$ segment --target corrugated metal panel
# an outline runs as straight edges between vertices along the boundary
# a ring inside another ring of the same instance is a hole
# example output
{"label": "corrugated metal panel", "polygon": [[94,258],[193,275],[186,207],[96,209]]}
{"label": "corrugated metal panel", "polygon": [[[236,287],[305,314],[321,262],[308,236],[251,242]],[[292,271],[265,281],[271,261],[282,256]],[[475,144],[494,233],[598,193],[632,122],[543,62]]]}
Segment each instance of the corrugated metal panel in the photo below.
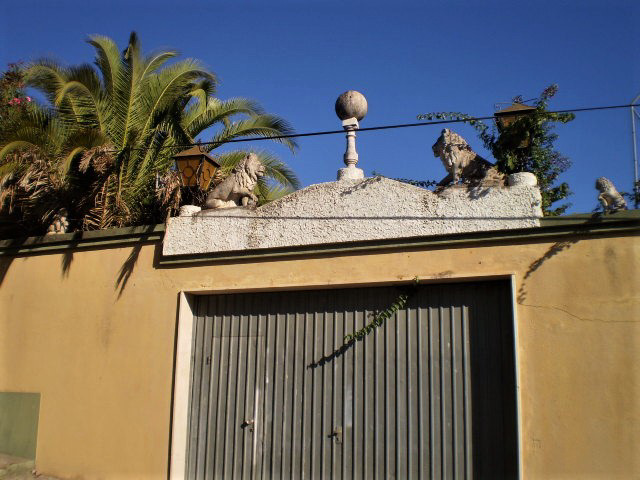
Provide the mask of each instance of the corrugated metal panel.
{"label": "corrugated metal panel", "polygon": [[384,310],[397,300],[400,291],[394,287],[218,295],[199,298],[197,304],[187,478],[476,478],[500,478],[516,476],[516,438],[513,345],[509,283],[493,282],[420,286],[408,304],[363,339],[344,349],[344,336],[364,327],[376,312]]}

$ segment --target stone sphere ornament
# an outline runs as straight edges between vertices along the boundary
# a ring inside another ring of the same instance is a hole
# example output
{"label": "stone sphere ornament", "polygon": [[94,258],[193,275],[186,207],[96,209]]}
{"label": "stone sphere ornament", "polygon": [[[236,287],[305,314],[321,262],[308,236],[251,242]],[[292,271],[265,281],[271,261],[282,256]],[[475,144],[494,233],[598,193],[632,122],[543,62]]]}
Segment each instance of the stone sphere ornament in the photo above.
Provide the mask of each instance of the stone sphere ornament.
{"label": "stone sphere ornament", "polygon": [[346,168],[339,169],[337,176],[338,180],[356,180],[364,178],[364,174],[363,170],[356,167],[358,160],[358,154],[356,150],[356,132],[359,128],[359,122],[364,118],[367,113],[368,107],[366,99],[362,94],[354,90],[349,90],[340,95],[337,100],[335,106],[336,115],[342,120],[342,126],[346,133],[347,144],[345,153],[343,157]]}
{"label": "stone sphere ornament", "polygon": [[366,116],[368,109],[367,100],[360,92],[353,90],[349,90],[340,95],[336,101],[335,106],[335,110],[338,117],[343,121],[355,117],[359,122]]}

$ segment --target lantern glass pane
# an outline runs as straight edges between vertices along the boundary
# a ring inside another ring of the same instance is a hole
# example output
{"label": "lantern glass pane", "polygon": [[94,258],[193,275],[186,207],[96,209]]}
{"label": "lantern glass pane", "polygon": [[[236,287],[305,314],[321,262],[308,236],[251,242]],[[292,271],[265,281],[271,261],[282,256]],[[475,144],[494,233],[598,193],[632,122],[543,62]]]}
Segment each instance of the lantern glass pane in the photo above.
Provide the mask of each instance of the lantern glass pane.
{"label": "lantern glass pane", "polygon": [[197,181],[197,174],[199,162],[197,158],[185,158],[177,161],[178,169],[182,177],[183,185],[188,186],[195,186]]}
{"label": "lantern glass pane", "polygon": [[207,190],[212,180],[216,170],[216,166],[206,160],[203,164],[202,172],[200,178],[200,186],[203,190]]}

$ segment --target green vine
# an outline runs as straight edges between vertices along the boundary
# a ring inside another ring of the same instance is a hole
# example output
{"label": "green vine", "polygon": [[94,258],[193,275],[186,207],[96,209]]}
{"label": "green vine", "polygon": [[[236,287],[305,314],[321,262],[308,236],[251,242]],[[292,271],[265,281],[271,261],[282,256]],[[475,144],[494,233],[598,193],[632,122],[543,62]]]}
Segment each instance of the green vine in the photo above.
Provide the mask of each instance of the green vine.
{"label": "green vine", "polygon": [[375,177],[382,177],[391,179],[399,182],[408,184],[425,189],[436,186],[438,182],[433,180],[416,180],[412,179],[400,178],[388,177],[374,170],[371,174]]}
{"label": "green vine", "polygon": [[381,312],[375,313],[371,322],[366,325],[352,334],[347,334],[344,338],[344,344],[348,345],[358,340],[360,340],[370,333],[376,328],[382,326],[385,320],[387,320],[395,314],[399,310],[405,307],[409,300],[415,293],[419,280],[417,276],[414,279],[413,283],[409,288],[405,287],[403,291],[393,303],[386,309]]}

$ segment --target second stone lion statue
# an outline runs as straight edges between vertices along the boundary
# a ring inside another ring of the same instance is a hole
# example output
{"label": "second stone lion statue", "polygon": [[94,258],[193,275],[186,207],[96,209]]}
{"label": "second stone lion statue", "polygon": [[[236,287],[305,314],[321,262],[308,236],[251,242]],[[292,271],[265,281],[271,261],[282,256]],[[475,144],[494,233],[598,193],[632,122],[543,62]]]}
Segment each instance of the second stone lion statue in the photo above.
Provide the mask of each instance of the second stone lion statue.
{"label": "second stone lion statue", "polygon": [[627,210],[627,205],[625,200],[615,187],[611,180],[605,177],[599,177],[596,181],[595,185],[597,190],[600,192],[598,199],[601,203],[605,213],[612,213],[621,210]]}
{"label": "second stone lion statue", "polygon": [[207,209],[229,208],[239,206],[255,205],[258,199],[253,192],[259,178],[265,174],[265,168],[255,153],[249,153],[234,167],[230,175],[214,188],[207,196],[205,207]]}
{"label": "second stone lion statue", "polygon": [[464,138],[449,129],[443,129],[440,136],[432,147],[433,152],[435,157],[439,157],[448,173],[438,184],[438,186],[445,186],[451,183],[458,184],[460,180],[471,185],[493,186],[504,185],[504,175],[497,171],[494,165],[474,152]]}

